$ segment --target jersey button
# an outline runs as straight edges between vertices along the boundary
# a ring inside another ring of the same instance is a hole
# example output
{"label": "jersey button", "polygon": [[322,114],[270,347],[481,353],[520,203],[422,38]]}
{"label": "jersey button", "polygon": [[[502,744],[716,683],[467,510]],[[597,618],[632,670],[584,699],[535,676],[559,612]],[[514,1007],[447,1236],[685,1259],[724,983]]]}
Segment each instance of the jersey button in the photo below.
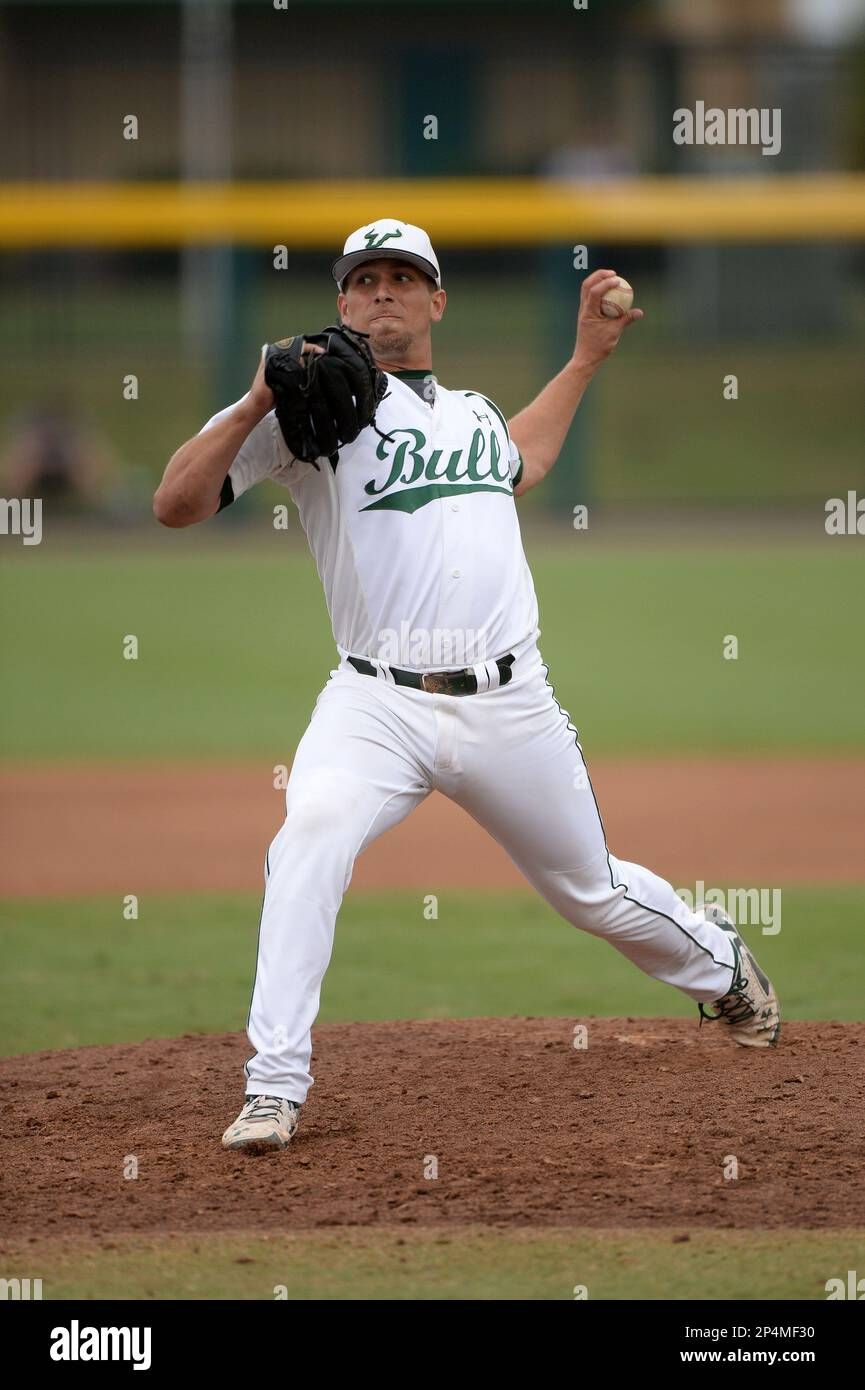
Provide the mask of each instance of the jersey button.
{"label": "jersey button", "polygon": [[452,572],[452,576],[455,580],[461,578],[461,571],[458,569],[454,569]]}
{"label": "jersey button", "polygon": [[455,502],[451,504],[451,509],[454,513],[459,511],[459,504]]}

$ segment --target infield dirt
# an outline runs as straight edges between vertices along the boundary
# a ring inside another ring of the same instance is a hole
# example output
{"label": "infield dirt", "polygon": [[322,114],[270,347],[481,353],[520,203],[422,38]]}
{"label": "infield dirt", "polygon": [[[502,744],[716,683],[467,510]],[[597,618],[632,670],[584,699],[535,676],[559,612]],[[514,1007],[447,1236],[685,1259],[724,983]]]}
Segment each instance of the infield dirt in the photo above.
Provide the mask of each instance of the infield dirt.
{"label": "infield dirt", "polygon": [[[274,768],[259,763],[169,763],[156,764],[8,765],[0,771],[0,808],[7,828],[1,853],[3,892],[8,897],[57,897],[127,891],[133,882],[138,892],[229,892],[260,888],[265,851],[284,817],[284,792],[273,789]],[[621,858],[643,864],[675,882],[692,883],[696,874],[708,885],[862,882],[865,872],[860,833],[865,819],[865,762],[864,758],[738,758],[588,761],[610,848]],[[375,843],[356,862],[352,889],[526,887],[526,882],[502,849],[460,809],[435,792],[415,813]]]}
{"label": "infield dirt", "polygon": [[[17,1056],[0,1062],[0,1207],[3,1229],[16,1240],[72,1232],[108,1239],[124,1232],[268,1230],[396,1224],[518,1226],[729,1228],[833,1228],[865,1225],[865,1196],[858,1165],[864,1084],[860,1066],[865,1024],[790,1022],[776,1051],[740,1050],[723,1036],[721,1023],[702,1026],[688,1020],[514,1018],[324,1025],[314,1031],[316,1083],[304,1108],[301,1128],[288,1150],[255,1157],[222,1151],[219,1138],[241,1104],[239,1077],[250,1048],[243,1034],[204,1036]],[[574,1023],[585,1023],[587,1048],[574,1048]],[[725,1177],[732,1156],[739,1176]]]}
{"label": "infield dirt", "polygon": [[[220,1136],[243,1102],[239,1080],[250,1047],[242,1033],[19,1055],[0,1061],[0,1213],[7,1235],[25,1239],[73,1233],[106,1240],[120,1232],[286,1230],[372,1225],[560,1227],[839,1228],[865,1225],[865,1194],[860,1179],[863,1023],[786,1022],[777,1051],[740,1050],[725,1039],[722,1024],[698,1026],[695,1020],[518,1018],[330,1024],[314,1029],[316,1079],[290,1150],[254,1159],[221,1150]],[[282,801],[265,766],[6,767],[0,786],[11,808],[5,889],[12,897],[141,890],[195,891],[258,888],[264,849],[281,821]],[[610,842],[617,851],[669,875],[699,872],[706,883],[862,880],[857,831],[865,814],[863,760],[689,760],[591,766]],[[352,889],[430,884],[431,863],[442,886],[520,886],[523,880],[497,845],[450,803],[436,796],[359,860]],[[588,1048],[574,1048],[574,1024],[586,1024]]]}

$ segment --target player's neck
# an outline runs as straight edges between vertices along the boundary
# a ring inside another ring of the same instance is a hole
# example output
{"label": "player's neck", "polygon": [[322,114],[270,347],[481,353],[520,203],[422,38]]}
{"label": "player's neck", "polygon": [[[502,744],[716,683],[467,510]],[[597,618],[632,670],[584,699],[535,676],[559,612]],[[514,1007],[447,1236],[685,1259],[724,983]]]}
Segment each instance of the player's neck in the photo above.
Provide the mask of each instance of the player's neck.
{"label": "player's neck", "polygon": [[373,354],[376,364],[382,371],[396,375],[402,372],[432,372],[432,351],[431,334],[426,332],[416,335],[406,335],[403,339],[381,342],[382,351],[380,355],[373,350]]}
{"label": "player's neck", "polygon": [[375,357],[376,366],[384,372],[396,375],[405,372],[423,372],[432,373],[431,354],[420,354],[416,356],[408,354],[403,360],[388,360],[382,357]]}

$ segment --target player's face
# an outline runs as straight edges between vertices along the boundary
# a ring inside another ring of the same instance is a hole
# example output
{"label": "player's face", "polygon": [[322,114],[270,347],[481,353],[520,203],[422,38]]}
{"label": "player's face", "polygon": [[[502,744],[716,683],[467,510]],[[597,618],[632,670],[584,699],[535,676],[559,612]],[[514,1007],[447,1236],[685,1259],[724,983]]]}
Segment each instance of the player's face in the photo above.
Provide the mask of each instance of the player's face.
{"label": "player's face", "polygon": [[370,345],[375,357],[385,360],[407,357],[429,340],[431,324],[440,320],[444,311],[446,297],[420,269],[406,262],[383,259],[358,266],[347,278],[338,305],[342,319],[348,327],[370,334]]}

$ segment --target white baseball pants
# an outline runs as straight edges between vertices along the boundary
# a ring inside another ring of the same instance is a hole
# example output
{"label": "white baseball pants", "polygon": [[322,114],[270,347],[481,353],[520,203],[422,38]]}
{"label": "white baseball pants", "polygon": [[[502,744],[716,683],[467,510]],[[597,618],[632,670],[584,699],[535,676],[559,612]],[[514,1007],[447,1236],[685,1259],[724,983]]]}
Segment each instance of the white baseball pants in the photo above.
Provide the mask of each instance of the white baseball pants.
{"label": "white baseball pants", "polygon": [[557,703],[536,645],[517,656],[510,684],[469,696],[432,695],[359,674],[343,660],[318,697],[312,719],[298,747],[286,793],[286,819],[269,847],[248,1036],[256,1053],[245,1066],[246,1094],[266,1094],[303,1102],[311,1085],[311,1029],[319,1009],[321,984],[331,956],[336,918],[358,854],[437,789],[459,804],[502,845],[530,883],[572,925],[608,940],[640,969],[703,1003],[722,997],[731,987],[734,953],[728,933],[689,910],[669,884],[648,870],[610,855],[575,729]]}

